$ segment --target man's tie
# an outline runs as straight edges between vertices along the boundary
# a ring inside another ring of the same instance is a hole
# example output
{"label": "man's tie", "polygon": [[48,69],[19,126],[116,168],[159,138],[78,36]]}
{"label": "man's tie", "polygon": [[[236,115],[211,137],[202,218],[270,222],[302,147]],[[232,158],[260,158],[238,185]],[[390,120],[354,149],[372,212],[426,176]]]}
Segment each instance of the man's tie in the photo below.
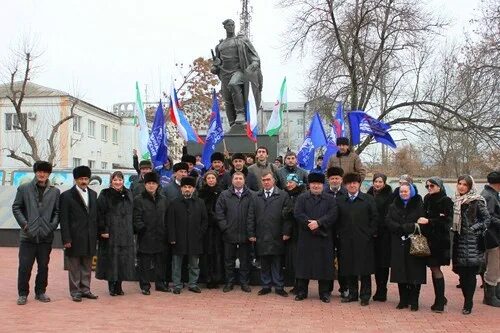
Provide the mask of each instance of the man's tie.
{"label": "man's tie", "polygon": [[270,191],[266,191],[266,198],[269,198],[271,194],[271,192]]}

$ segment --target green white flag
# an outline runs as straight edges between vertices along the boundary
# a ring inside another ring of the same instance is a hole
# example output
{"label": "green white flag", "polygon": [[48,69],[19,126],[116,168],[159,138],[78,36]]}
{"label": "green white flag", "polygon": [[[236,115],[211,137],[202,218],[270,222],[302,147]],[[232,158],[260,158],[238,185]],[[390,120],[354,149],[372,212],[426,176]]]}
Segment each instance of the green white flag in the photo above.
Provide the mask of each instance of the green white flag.
{"label": "green white flag", "polygon": [[286,76],[282,83],[280,91],[280,95],[273,106],[273,110],[271,116],[267,125],[266,132],[268,136],[278,135],[281,128],[283,124],[283,114],[286,109],[287,111],[287,97],[286,80]]}
{"label": "green white flag", "polygon": [[143,107],[143,105],[140,93],[138,82],[136,80],[136,102],[134,110],[135,116],[134,123],[139,129],[139,155],[141,159],[146,160],[150,158],[150,154],[147,147],[149,139],[149,133],[146,118]]}

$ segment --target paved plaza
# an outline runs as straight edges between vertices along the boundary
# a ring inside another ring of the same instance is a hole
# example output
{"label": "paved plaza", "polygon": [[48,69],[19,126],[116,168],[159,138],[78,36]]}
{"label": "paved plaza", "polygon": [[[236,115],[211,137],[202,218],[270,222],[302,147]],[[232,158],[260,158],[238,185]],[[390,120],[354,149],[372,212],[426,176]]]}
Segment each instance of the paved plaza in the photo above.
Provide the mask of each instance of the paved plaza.
{"label": "paved plaza", "polygon": [[[47,294],[52,298],[52,302],[44,304],[34,300],[34,295],[30,294],[28,304],[24,306],[16,306],[17,292],[16,287],[18,256],[18,248],[0,248],[0,332],[97,332],[101,331],[118,332],[319,332],[500,332],[500,309],[482,305],[482,289],[477,288],[473,313],[468,316],[461,315],[462,301],[461,291],[455,287],[458,279],[448,267],[445,273],[447,280],[446,292],[449,302],[445,314],[431,313],[430,306],[433,301],[432,282],[423,287],[420,301],[421,309],[417,312],[395,309],[397,302],[397,285],[390,284],[388,301],[384,303],[372,302],[365,308],[356,303],[341,304],[337,291],[329,305],[319,301],[315,283],[311,284],[309,298],[302,302],[295,302],[292,297],[283,298],[274,294],[257,296],[258,287],[254,286],[251,294],[242,293],[237,287],[233,292],[225,294],[220,290],[203,290],[201,294],[194,294],[185,290],[180,294],[152,292],[150,296],[141,295],[137,283],[130,282],[124,283],[125,296],[111,297],[107,292],[107,282],[98,280],[92,280],[92,291],[100,297],[97,301],[84,299],[82,303],[72,302],[69,296],[67,274],[63,269],[63,251],[55,248],[51,256]],[[32,274],[31,289],[33,289],[34,274]]]}

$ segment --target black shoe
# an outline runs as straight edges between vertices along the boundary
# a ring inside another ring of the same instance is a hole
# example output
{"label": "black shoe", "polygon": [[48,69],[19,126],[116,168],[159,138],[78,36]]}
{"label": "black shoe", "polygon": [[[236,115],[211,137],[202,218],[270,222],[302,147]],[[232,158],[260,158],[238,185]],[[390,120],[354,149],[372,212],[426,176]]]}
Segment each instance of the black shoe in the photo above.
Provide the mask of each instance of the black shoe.
{"label": "black shoe", "polygon": [[213,282],[208,282],[206,285],[207,289],[216,289],[218,288],[218,284],[217,284]]}
{"label": "black shoe", "polygon": [[41,302],[42,302],[46,303],[51,301],[50,297],[49,297],[44,293],[40,294],[39,294],[35,296],[35,299]]}
{"label": "black shoe", "polygon": [[354,297],[350,296],[346,298],[342,298],[341,300],[341,304],[342,303],[357,302],[358,301],[358,297]]}
{"label": "black shoe", "polygon": [[302,301],[306,299],[307,297],[308,296],[304,294],[300,294],[300,293],[295,296],[295,301]]}
{"label": "black shoe", "polygon": [[244,292],[249,293],[251,292],[251,288],[248,286],[250,285],[244,284],[242,285],[241,286],[241,290]]}
{"label": "black shoe", "polygon": [[179,295],[181,293],[181,289],[179,288],[174,288],[173,290],[173,294]]}
{"label": "black shoe", "polygon": [[387,301],[387,294],[385,293],[380,292],[379,294],[378,290],[374,295],[373,297],[373,301],[376,301],[383,302]]}
{"label": "black shoe", "polygon": [[[264,295],[271,293],[271,288],[261,288],[263,289],[259,290],[257,295],[261,296]],[[275,292],[278,293],[278,291]]]}
{"label": "black shoe", "polygon": [[109,295],[114,297],[115,296],[119,295],[114,291],[116,290],[109,290]]}
{"label": "black shoe", "polygon": [[163,286],[162,286],[155,287],[155,290],[161,292],[171,292],[171,289],[169,287]]}
{"label": "black shoe", "polygon": [[411,304],[410,306],[410,310],[414,312],[419,310],[419,305],[417,304]]}
{"label": "black shoe", "polygon": [[330,303],[330,295],[325,294],[325,295],[320,296],[320,300],[324,303]]}
{"label": "black shoe", "polygon": [[96,300],[94,299],[98,299],[98,296],[93,294],[93,293],[89,291],[89,292],[82,293],[81,297],[84,298]]}
{"label": "black shoe", "polygon": [[293,289],[290,289],[289,293],[290,293],[294,295],[296,295],[297,291],[295,287],[291,288]]}
{"label": "black shoe", "polygon": [[349,297],[349,293],[346,289],[346,291],[340,291],[340,295],[341,299],[347,298]]}
{"label": "black shoe", "polygon": [[409,307],[409,305],[407,303],[401,302],[396,306],[396,309],[404,309]]}
{"label": "black shoe", "polygon": [[192,286],[194,287],[189,287],[188,290],[195,293],[201,293],[201,289],[197,286]]}
{"label": "black shoe", "polygon": [[369,300],[366,299],[362,299],[360,302],[361,306],[365,306],[369,305]]}
{"label": "black shoe", "polygon": [[82,302],[82,298],[81,295],[75,295],[73,296],[72,297],[72,301],[77,302]]}
{"label": "black shoe", "polygon": [[19,296],[17,300],[17,305],[25,305],[27,302],[27,296]]}
{"label": "black shoe", "polygon": [[229,284],[225,284],[225,286],[223,288],[223,292],[226,293],[232,291],[234,287],[233,284],[227,283]]}
{"label": "black shoe", "polygon": [[275,290],[275,292],[276,294],[281,296],[284,297],[288,297],[288,293],[283,289],[279,289]]}
{"label": "black shoe", "polygon": [[142,289],[141,292],[143,295],[150,295],[150,290],[148,289]]}
{"label": "black shoe", "polygon": [[470,309],[468,309],[464,308],[463,310],[462,308],[462,313],[463,315],[467,315],[471,314],[472,310]]}

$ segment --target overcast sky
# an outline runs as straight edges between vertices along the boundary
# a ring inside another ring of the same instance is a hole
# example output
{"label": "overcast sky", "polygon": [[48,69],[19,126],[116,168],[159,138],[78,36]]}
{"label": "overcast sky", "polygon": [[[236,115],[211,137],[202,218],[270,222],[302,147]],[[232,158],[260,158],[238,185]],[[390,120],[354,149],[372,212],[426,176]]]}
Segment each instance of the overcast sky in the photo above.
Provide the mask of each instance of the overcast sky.
{"label": "overcast sky", "polygon": [[[36,40],[43,55],[38,61],[43,67],[33,81],[46,86],[76,94],[86,101],[108,110],[115,103],[135,100],[135,81],[140,81],[144,101],[146,84],[148,91],[148,100],[155,101],[160,97],[160,91],[169,90],[171,77],[176,75],[174,63],[188,63],[200,56],[209,57],[210,51],[225,34],[221,22],[228,17],[239,23],[240,1],[236,0],[205,1],[201,0],[165,1],[103,0],[16,0],[2,2],[0,13],[0,61],[5,62],[11,50],[26,36]],[[286,75],[288,79],[288,101],[302,101],[303,78],[307,76],[307,62],[296,58],[285,60],[282,47],[283,35],[289,18],[282,9],[275,7],[276,1],[259,0],[250,2],[253,7],[253,18],[251,24],[252,40],[261,58],[264,78],[263,101],[272,101],[276,98],[282,78]],[[431,0],[428,5],[438,14],[450,20],[451,25],[446,34],[447,39],[460,39],[480,0]]]}

